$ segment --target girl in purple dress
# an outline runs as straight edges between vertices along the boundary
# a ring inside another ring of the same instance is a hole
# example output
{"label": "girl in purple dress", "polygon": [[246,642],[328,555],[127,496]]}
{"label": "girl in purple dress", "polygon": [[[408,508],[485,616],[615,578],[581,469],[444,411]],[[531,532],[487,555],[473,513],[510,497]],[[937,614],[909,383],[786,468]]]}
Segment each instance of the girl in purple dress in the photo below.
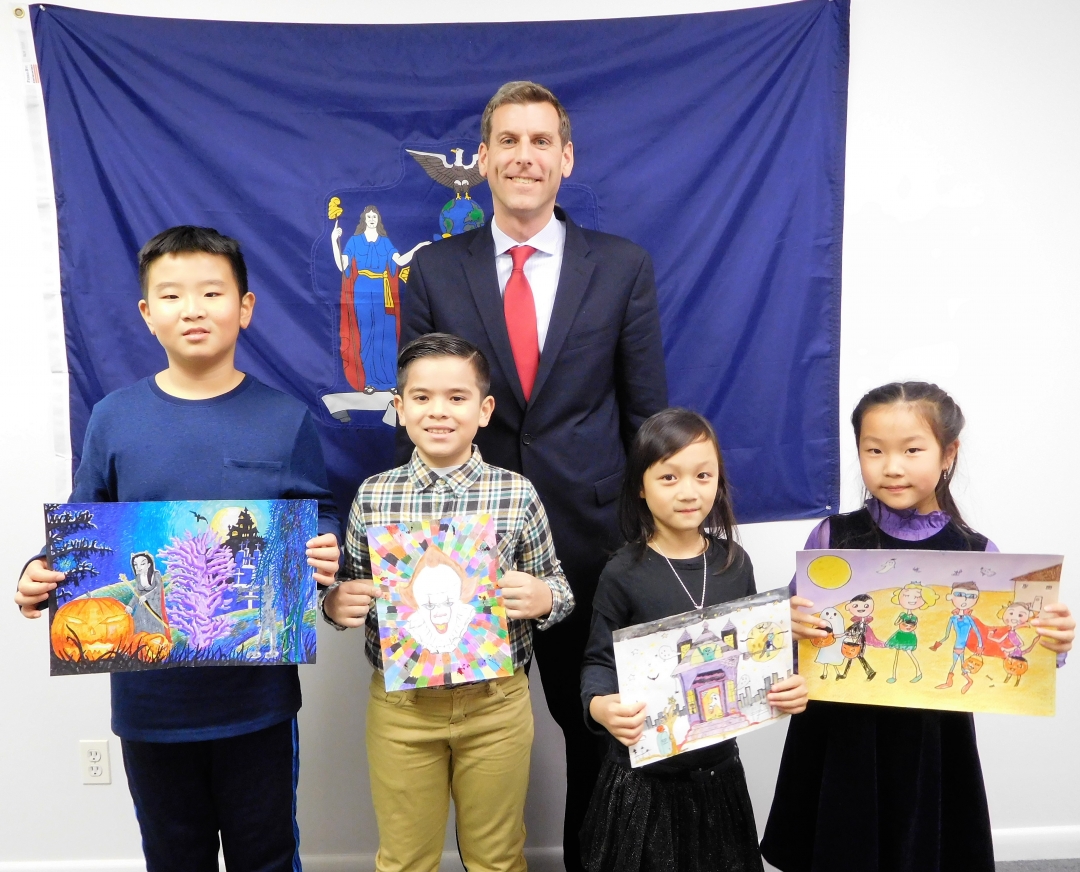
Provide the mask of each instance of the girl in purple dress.
{"label": "girl in purple dress", "polygon": [[[858,872],[995,872],[990,823],[972,716],[968,713],[811,701],[804,712],[791,719],[770,814],[761,847],[764,859],[783,872],[835,872],[836,846],[841,839]],[[828,517],[811,534],[805,548],[964,550],[997,550],[994,544],[964,523],[950,491],[964,419],[960,409],[947,393],[931,383],[912,382],[887,384],[864,395],[851,416],[868,500],[861,510]],[[1075,624],[1066,605],[1047,606],[1031,623],[1045,647],[1060,653],[1071,649]],[[828,635],[821,620],[808,613],[813,603],[793,597],[793,635],[798,638],[819,638]]]}

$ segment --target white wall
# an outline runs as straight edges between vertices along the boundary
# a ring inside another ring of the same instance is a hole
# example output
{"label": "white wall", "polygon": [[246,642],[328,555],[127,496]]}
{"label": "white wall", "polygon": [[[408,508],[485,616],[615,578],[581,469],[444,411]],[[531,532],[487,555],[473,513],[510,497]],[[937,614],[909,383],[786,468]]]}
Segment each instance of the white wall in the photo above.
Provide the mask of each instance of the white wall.
{"label": "white wall", "polygon": [[[1080,171],[1075,160],[1080,147],[1080,5],[1071,0],[921,0],[853,0],[840,409],[848,411],[865,389],[886,381],[913,377],[939,381],[959,399],[968,417],[957,494],[971,521],[1007,551],[1070,551],[1080,470],[1068,453],[1076,423]],[[76,741],[108,736],[108,681],[102,676],[49,679],[44,623],[22,620],[12,606],[0,612],[0,760],[0,869],[86,869],[140,869],[138,836],[113,738],[114,785],[87,787],[77,783]],[[67,496],[62,478],[64,434],[53,427],[54,378],[43,338],[56,280],[55,227],[40,226],[34,149],[11,6],[0,9],[0,286],[3,340],[0,344],[0,454],[6,498],[0,512],[0,568],[11,583],[42,537],[41,502]],[[376,845],[363,752],[363,694],[367,677],[358,634],[323,634],[318,667],[303,669],[301,820],[304,853],[309,870],[365,868]],[[980,716],[978,726],[1000,859],[1080,856],[1080,746],[1080,665],[1059,674],[1059,713],[1055,719]],[[447,21],[468,14],[465,5],[426,0],[376,7],[337,0],[307,4],[246,0],[228,5],[228,17],[312,21]],[[561,741],[536,692],[538,727],[528,816],[531,857],[536,868],[548,868],[559,840]],[[763,585],[784,582],[809,523],[758,525],[742,531]],[[781,727],[741,739],[760,821],[767,810],[783,737]],[[658,12],[640,0],[556,0],[518,17],[583,18]],[[107,11],[221,17],[221,4],[206,0],[89,0],[72,4]],[[843,428],[844,508],[858,502],[858,473],[848,432]],[[699,11],[750,4],[673,0],[663,12]],[[1065,598],[1080,602],[1068,560]],[[469,17],[497,21],[502,11],[491,6]]]}

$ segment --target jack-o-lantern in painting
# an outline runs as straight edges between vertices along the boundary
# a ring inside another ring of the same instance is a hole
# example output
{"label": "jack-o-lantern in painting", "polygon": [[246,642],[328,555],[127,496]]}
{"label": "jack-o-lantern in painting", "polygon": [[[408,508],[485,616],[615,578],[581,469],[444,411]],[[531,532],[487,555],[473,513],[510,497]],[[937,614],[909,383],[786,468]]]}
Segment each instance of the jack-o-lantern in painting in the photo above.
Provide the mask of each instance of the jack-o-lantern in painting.
{"label": "jack-o-lantern in painting", "polygon": [[134,630],[134,621],[123,603],[112,597],[82,597],[68,602],[59,608],[54,617],[50,634],[53,651],[60,660],[76,661],[81,660],[94,661],[121,651],[129,650]]}
{"label": "jack-o-lantern in painting", "polygon": [[146,662],[160,662],[167,659],[171,648],[171,642],[166,635],[157,633],[137,632],[131,639],[130,652],[140,660]]}
{"label": "jack-o-lantern in painting", "polygon": [[1006,656],[1003,662],[1004,668],[1007,674],[1003,682],[1008,683],[1011,677],[1015,677],[1015,685],[1019,686],[1021,677],[1028,671],[1029,667],[1028,661],[1022,656]]}

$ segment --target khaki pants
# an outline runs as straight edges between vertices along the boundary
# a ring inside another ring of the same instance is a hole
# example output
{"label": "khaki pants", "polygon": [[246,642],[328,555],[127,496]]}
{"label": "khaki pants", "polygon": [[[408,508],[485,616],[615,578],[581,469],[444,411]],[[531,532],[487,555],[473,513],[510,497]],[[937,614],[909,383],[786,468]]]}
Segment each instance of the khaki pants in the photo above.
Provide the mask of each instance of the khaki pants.
{"label": "khaki pants", "polygon": [[456,687],[385,692],[381,673],[373,673],[367,714],[366,737],[371,787],[381,842],[376,859],[376,872],[436,872],[440,863],[451,794],[455,803],[459,847],[468,872],[520,872],[527,867],[522,853],[525,837],[523,810],[528,785],[533,726],[528,680],[523,668],[510,677]]}

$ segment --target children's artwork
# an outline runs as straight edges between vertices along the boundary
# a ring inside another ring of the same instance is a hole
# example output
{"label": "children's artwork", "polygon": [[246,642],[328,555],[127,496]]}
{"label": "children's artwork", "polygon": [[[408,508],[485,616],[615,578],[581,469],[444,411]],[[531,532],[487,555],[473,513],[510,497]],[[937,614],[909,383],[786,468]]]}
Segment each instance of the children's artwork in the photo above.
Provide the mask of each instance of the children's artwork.
{"label": "children's artwork", "polygon": [[220,501],[45,504],[47,553],[50,566],[67,574],[50,599],[51,675],[139,670],[183,666],[313,663],[316,657],[316,584],[306,558],[306,542],[317,534],[317,501],[311,500]]}
{"label": "children's artwork", "polygon": [[797,553],[797,595],[811,600],[831,629],[825,638],[799,641],[799,661],[812,699],[918,708],[1039,715],[1054,715],[1056,655],[1042,646],[1030,622],[1046,606],[1057,602],[1063,558],[1059,555],[1029,555],[952,551],[816,550]]}
{"label": "children's artwork", "polygon": [[772,686],[793,674],[789,596],[785,588],[614,631],[613,638],[619,689],[622,702],[646,702],[645,730],[640,741],[629,749],[632,767],[638,767],[684,752],[711,745],[768,724],[785,715],[767,704],[766,696]]}
{"label": "children's artwork", "polygon": [[514,674],[505,611],[497,586],[498,566],[494,522],[489,514],[368,527],[368,539],[374,580],[389,593],[389,598],[376,601],[386,691],[470,683]]}

